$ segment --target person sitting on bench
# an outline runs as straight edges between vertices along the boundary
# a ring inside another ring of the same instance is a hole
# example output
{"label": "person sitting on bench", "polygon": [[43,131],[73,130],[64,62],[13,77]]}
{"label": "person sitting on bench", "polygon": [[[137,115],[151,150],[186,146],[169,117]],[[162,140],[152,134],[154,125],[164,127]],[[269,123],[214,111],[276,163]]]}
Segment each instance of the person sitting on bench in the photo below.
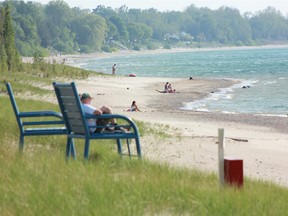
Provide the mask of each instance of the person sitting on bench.
{"label": "person sitting on bench", "polygon": [[[94,133],[96,132],[98,133],[103,131],[104,130],[125,130],[124,128],[118,127],[117,128],[117,123],[115,119],[113,118],[111,119],[97,119],[97,121],[94,120],[96,119],[87,119],[87,122],[90,127],[90,131]],[[103,106],[99,109],[91,105],[92,98],[89,93],[84,93],[82,94],[81,95],[81,101],[84,113],[99,116],[103,114],[112,114],[112,110],[110,107],[104,106]],[[114,128],[109,127],[103,128],[98,128],[96,129],[92,127],[95,127],[98,125],[101,126],[106,126],[109,122]]]}

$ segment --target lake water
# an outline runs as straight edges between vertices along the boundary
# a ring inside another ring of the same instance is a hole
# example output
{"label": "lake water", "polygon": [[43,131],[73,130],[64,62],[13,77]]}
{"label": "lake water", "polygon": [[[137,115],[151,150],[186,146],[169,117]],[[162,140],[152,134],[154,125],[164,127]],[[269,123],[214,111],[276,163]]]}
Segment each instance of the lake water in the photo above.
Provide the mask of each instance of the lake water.
{"label": "lake water", "polygon": [[[93,59],[84,60],[77,65],[82,68],[111,74],[111,68],[114,63],[117,64],[117,74],[122,75],[135,74],[139,77],[165,77],[188,78],[191,76],[194,78],[213,78],[220,79],[225,78],[241,80],[241,83],[231,87],[223,89],[207,98],[195,102],[183,101],[188,104],[181,109],[191,110],[236,113],[253,113],[258,114],[287,116],[288,110],[288,47],[279,47],[275,48],[271,47],[260,47],[247,49],[198,51],[157,54],[126,55],[114,57]],[[248,86],[244,90],[243,86]]]}

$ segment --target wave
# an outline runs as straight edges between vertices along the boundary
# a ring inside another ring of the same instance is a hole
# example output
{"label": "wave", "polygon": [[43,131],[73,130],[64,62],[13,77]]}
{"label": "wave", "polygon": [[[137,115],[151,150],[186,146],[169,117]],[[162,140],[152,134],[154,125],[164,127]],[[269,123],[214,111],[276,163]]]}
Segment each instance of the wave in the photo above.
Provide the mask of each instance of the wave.
{"label": "wave", "polygon": [[277,83],[277,81],[266,81],[262,84],[267,85],[269,85]]}

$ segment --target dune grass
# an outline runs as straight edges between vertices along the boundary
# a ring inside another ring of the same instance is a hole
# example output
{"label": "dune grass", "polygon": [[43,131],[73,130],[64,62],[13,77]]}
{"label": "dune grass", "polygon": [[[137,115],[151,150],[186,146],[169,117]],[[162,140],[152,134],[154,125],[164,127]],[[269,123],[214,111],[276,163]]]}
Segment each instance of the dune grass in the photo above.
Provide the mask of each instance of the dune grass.
{"label": "dune grass", "polygon": [[[267,182],[255,181],[245,178],[243,189],[229,187],[221,188],[216,174],[181,168],[174,168],[167,165],[154,163],[146,160],[145,155],[143,160],[125,158],[121,159],[117,154],[116,145],[110,141],[91,141],[90,160],[83,162],[83,142],[78,140],[75,144],[79,159],[66,161],[65,156],[65,136],[31,137],[25,139],[24,153],[18,153],[19,130],[8,97],[1,95],[0,100],[0,171],[0,215],[134,215],[248,215],[288,215],[288,189]],[[38,110],[45,109],[58,110],[57,105],[46,102],[17,98],[18,106],[23,110]],[[169,138],[169,135],[163,134],[162,130],[154,130],[153,125],[147,125],[143,122],[137,122],[142,136],[152,131],[156,131],[152,136]],[[38,95],[38,90],[28,85],[19,86],[22,82],[18,82],[18,86],[12,85],[13,89],[21,95],[28,91]]]}

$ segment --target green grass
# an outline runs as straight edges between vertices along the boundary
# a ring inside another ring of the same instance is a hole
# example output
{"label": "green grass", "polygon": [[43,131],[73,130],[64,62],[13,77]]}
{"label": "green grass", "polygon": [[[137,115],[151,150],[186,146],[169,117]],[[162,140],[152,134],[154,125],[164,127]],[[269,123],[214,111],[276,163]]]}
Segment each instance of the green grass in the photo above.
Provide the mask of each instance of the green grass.
{"label": "green grass", "polygon": [[[64,149],[61,145],[48,148],[47,146],[31,147],[22,154],[17,153],[17,148],[7,148],[8,143],[1,143],[0,160],[1,173],[0,178],[0,203],[1,215],[168,215],[286,215],[288,210],[287,204],[288,198],[287,190],[273,185],[251,181],[245,178],[245,187],[241,190],[230,188],[220,189],[215,175],[187,169],[174,169],[164,165],[160,165],[146,161],[119,159],[115,151],[111,151],[112,146],[95,143],[91,159],[86,163],[79,159],[75,161],[71,160],[67,162],[64,158]],[[50,137],[45,143],[50,143]]]}
{"label": "green grass", "polygon": [[139,132],[144,136],[147,134],[149,134],[157,137],[161,139],[171,138],[173,136],[166,132],[173,130],[173,132],[177,133],[177,129],[173,128],[171,129],[169,125],[157,124],[153,124],[141,121],[139,121],[138,120],[137,125],[139,128]]}
{"label": "green grass", "polygon": [[[25,138],[25,148],[22,154],[18,152],[19,130],[8,97],[1,95],[0,100],[0,171],[0,215],[126,215],[244,215],[288,215],[288,189],[270,183],[252,180],[245,178],[243,188],[239,189],[231,187],[220,188],[216,174],[181,168],[173,168],[166,165],[162,165],[145,160],[130,159],[126,158],[120,159],[117,153],[116,146],[112,141],[91,141],[90,159],[84,163],[83,156],[84,143],[80,140],[75,143],[79,159],[66,161],[65,156],[65,136],[35,137]],[[50,103],[16,98],[21,111],[38,110],[45,109],[58,110],[57,105]],[[167,126],[148,125],[143,122],[136,122],[142,135],[154,133],[155,139],[170,138],[162,131],[167,131]],[[17,81],[12,87],[19,96],[30,90],[32,95],[39,91],[31,85],[25,85],[23,81]],[[37,84],[45,81],[34,79]],[[43,91],[43,97],[48,92]],[[11,76],[11,80],[16,78]]]}

